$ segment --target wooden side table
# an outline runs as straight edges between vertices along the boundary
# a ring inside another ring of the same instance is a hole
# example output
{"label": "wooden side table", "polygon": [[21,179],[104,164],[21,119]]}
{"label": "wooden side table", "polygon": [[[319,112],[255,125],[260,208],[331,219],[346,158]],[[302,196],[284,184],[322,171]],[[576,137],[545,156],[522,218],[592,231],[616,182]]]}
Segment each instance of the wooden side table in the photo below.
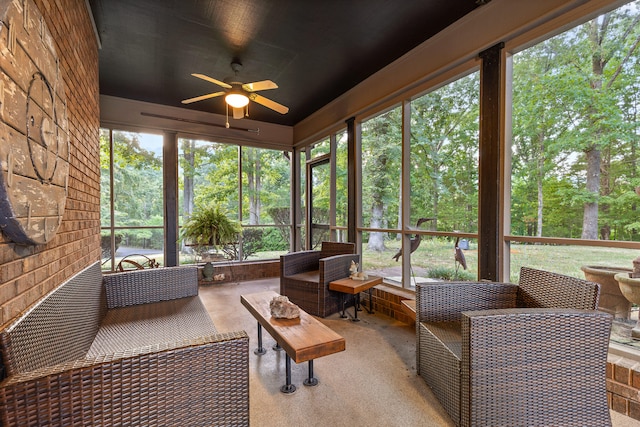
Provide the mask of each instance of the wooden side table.
{"label": "wooden side table", "polygon": [[342,293],[342,313],[341,317],[348,317],[345,315],[344,294],[348,294],[355,295],[355,303],[354,308],[355,314],[351,321],[359,321],[357,315],[360,304],[360,292],[367,290],[369,291],[369,313],[372,314],[372,305],[371,288],[376,285],[381,284],[383,280],[382,277],[376,276],[369,276],[369,278],[364,280],[355,280],[348,278],[333,281],[329,283],[329,289],[335,291]]}

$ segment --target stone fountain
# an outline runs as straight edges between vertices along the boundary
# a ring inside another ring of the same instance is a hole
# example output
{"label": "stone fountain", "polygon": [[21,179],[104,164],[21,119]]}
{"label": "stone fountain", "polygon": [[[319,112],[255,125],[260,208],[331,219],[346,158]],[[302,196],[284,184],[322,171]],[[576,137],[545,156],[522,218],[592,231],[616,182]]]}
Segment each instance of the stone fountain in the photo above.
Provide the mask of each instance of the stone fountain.
{"label": "stone fountain", "polygon": [[[640,256],[633,261],[633,271],[630,273],[619,273],[614,276],[619,285],[621,293],[631,302],[637,305],[640,305]],[[640,339],[640,316],[631,332],[631,338]]]}
{"label": "stone fountain", "polygon": [[628,319],[631,307],[631,303],[621,291],[618,283],[614,276],[619,273],[627,274],[633,271],[629,268],[595,265],[586,265],[581,267],[586,279],[600,284],[601,288],[599,303],[599,309],[611,314],[617,319]]}

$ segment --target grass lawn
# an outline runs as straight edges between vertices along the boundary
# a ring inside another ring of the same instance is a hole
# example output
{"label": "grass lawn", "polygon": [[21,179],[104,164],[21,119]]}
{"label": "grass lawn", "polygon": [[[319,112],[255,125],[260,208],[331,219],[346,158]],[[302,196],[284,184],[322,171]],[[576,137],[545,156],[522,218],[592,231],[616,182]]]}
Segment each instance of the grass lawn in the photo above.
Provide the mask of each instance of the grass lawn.
{"label": "grass lawn", "polygon": [[[632,268],[632,260],[640,256],[640,252],[627,249],[577,246],[518,244],[513,243],[510,248],[511,262],[511,281],[517,282],[520,266],[526,266],[556,272],[584,279],[584,274],[580,268],[584,265],[600,265]],[[420,246],[411,256],[414,275],[428,277],[431,269],[440,270],[444,269],[455,270],[454,253],[454,241],[444,238],[427,238],[422,240]],[[382,252],[368,250],[363,244],[363,267],[366,271],[385,276],[397,276],[401,274],[401,263],[391,259],[401,245],[397,240],[386,243],[387,249]],[[468,272],[473,278],[477,278],[478,249],[476,241],[471,241],[469,249],[463,251],[467,264]]]}

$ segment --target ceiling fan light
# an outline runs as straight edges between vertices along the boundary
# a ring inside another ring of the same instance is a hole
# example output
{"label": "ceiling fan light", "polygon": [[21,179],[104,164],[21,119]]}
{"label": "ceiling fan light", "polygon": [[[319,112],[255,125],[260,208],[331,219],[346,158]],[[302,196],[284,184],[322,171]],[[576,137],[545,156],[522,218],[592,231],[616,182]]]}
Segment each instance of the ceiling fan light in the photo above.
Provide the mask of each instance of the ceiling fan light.
{"label": "ceiling fan light", "polygon": [[227,104],[235,108],[241,108],[246,106],[249,102],[249,98],[246,96],[242,94],[235,93],[231,93],[227,95],[226,94],[225,100]]}

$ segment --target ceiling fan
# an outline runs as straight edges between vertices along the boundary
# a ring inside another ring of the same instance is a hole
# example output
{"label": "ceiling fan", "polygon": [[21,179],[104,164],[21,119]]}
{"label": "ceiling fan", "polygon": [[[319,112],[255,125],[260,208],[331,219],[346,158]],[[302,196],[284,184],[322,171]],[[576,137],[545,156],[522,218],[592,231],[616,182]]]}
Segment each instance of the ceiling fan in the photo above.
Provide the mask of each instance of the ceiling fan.
{"label": "ceiling fan", "polygon": [[[215,84],[223,88],[224,90],[203,95],[183,100],[182,104],[188,104],[224,95],[226,104],[232,108],[234,119],[240,119],[248,114],[248,105],[250,100],[282,114],[286,114],[290,108],[257,94],[256,92],[266,90],[275,89],[279,87],[271,80],[266,80],[249,83],[245,83],[234,81],[222,81],[215,79],[203,74],[193,73],[192,76],[196,77]],[[231,63],[231,67],[236,76],[242,68],[242,64],[236,61]]]}

